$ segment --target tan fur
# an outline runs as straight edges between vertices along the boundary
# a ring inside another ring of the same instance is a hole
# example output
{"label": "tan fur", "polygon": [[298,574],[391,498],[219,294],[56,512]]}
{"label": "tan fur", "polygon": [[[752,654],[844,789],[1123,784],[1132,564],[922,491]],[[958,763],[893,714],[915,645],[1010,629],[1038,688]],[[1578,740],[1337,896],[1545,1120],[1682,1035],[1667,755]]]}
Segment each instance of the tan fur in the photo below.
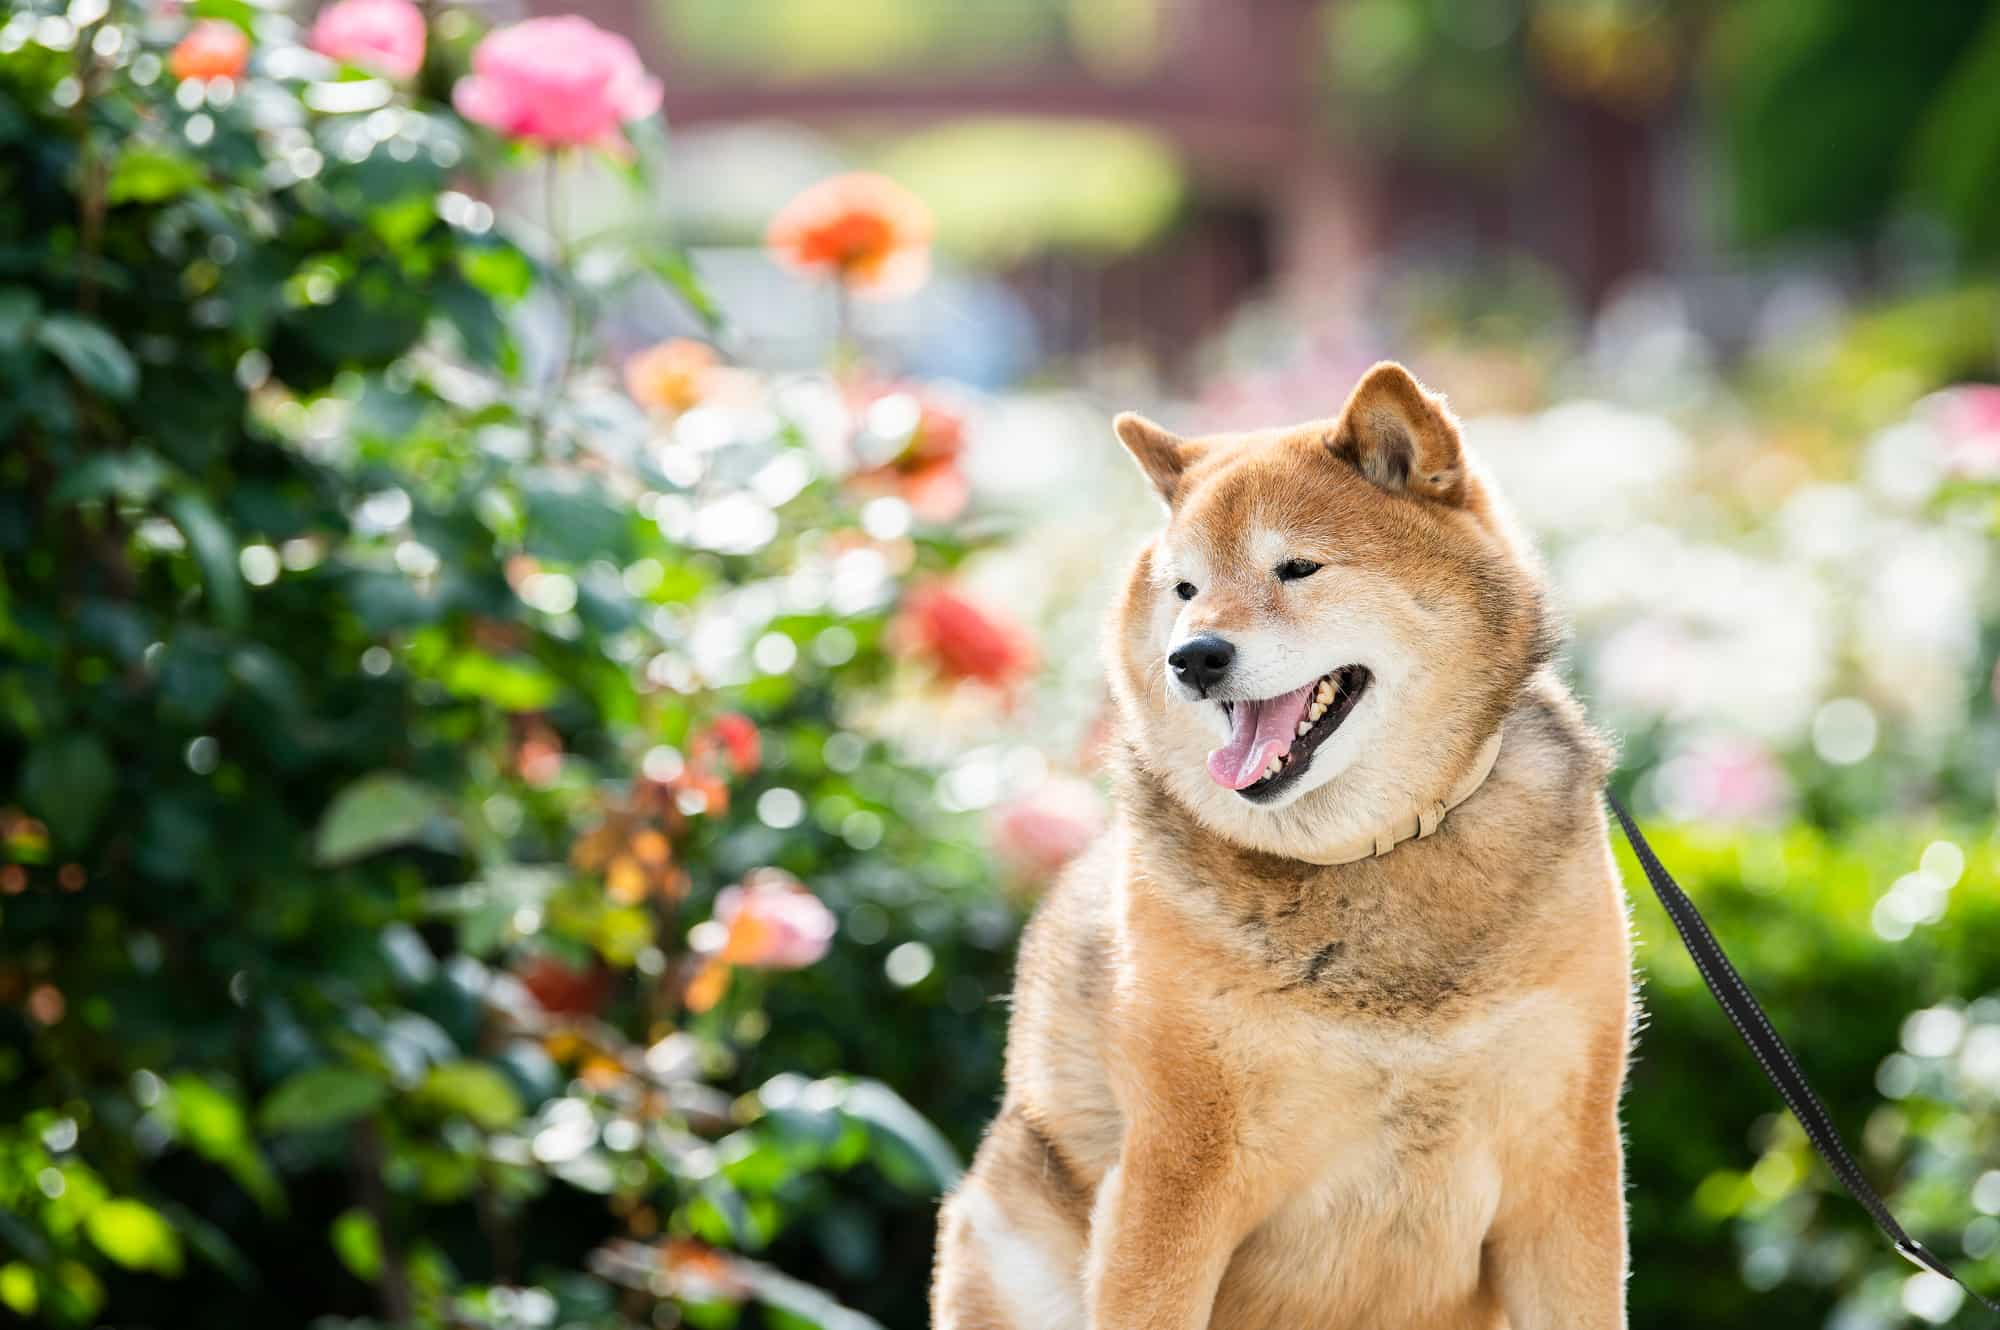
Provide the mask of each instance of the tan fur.
{"label": "tan fur", "polygon": [[[1021,943],[1004,1101],[971,1171],[943,1211],[933,1305],[938,1330],[1604,1330],[1624,1325],[1625,1256],[1618,1107],[1632,1014],[1625,918],[1597,793],[1609,756],[1553,673],[1539,574],[1440,402],[1395,365],[1366,376],[1339,418],[1292,429],[1187,442],[1128,416],[1117,430],[1171,508],[1167,528],[1137,559],[1110,629],[1110,672],[1118,714],[1115,825],[1045,898]],[[1177,693],[1161,663],[1170,644],[1196,631],[1225,632],[1272,697],[1324,669],[1365,662],[1382,677],[1305,769],[1311,786],[1278,808],[1254,806],[1204,774],[1220,709]],[[1317,868],[1290,856],[1343,840],[1450,787],[1497,725],[1505,734],[1495,771],[1433,836],[1353,864]],[[1274,557],[1323,561],[1320,573],[1281,586],[1270,572]],[[1185,604],[1171,590],[1182,579],[1201,590]]]}

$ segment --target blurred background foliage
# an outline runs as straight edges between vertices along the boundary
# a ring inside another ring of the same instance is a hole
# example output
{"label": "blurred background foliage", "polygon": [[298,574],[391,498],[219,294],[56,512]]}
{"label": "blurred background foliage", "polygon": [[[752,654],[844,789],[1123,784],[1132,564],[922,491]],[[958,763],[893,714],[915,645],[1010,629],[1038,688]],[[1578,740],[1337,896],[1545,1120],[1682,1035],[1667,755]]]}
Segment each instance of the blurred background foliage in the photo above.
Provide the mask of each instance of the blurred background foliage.
{"label": "blurred background foliage", "polygon": [[[1109,410],[1140,405],[1196,430],[1325,415],[1373,358],[1398,354],[1441,387],[1542,547],[1575,636],[1565,665],[1622,745],[1621,784],[1770,1007],[1898,1213],[1985,1288],[2000,1286],[2000,963],[1994,820],[2000,753],[2000,301],[1993,275],[2000,6],[1416,0],[605,1],[506,59],[481,44],[536,8],[31,0],[0,19],[0,1288],[7,1314],[40,1323],[515,1326],[921,1326],[934,1205],[994,1108],[1013,938],[1039,884],[1103,825],[1098,621],[1126,556],[1158,516],[1103,429]],[[1973,1321],[1954,1288],[1896,1259],[1813,1161],[1648,900],[1635,900],[1647,1020],[1628,1095],[1635,1325],[1896,1327]],[[541,50],[593,68],[592,94],[551,94]]]}

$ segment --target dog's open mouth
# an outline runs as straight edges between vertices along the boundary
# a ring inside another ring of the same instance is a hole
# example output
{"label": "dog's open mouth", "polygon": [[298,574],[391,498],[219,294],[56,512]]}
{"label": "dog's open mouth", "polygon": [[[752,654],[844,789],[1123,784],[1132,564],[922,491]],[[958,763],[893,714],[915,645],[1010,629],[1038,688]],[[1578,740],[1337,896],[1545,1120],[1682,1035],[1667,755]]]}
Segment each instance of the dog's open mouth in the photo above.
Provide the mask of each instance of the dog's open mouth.
{"label": "dog's open mouth", "polygon": [[1296,690],[1268,699],[1219,702],[1232,729],[1229,740],[1210,754],[1207,765],[1213,780],[1252,801],[1263,801],[1280,793],[1306,769],[1315,750],[1345,721],[1373,677],[1366,667],[1351,664],[1331,672]]}

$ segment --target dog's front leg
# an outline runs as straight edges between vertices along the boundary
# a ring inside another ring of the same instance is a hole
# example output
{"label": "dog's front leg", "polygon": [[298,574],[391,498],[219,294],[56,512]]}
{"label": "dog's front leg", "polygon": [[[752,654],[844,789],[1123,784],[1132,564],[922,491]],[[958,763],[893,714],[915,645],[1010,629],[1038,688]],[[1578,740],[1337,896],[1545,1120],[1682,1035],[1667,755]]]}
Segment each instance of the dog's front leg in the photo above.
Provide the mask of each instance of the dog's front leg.
{"label": "dog's front leg", "polygon": [[1504,1199],[1488,1244],[1488,1266],[1511,1330],[1623,1330],[1626,1324],[1625,1287],[1627,1258],[1620,1141],[1614,1113],[1607,1109],[1593,1114],[1564,1160],[1524,1173]]}
{"label": "dog's front leg", "polygon": [[1206,1330],[1217,1287],[1244,1229],[1241,1179],[1231,1177],[1230,1161],[1219,1152],[1177,1137],[1127,1137],[1117,1166],[1104,1178],[1093,1213],[1086,1278],[1091,1330]]}

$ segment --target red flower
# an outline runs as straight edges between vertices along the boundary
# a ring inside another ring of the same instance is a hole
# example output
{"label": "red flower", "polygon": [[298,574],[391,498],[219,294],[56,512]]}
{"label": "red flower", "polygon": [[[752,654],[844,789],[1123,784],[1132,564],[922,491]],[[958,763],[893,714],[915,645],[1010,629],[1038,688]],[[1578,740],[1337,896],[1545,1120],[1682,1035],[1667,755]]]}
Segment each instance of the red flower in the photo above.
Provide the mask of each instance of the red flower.
{"label": "red flower", "polygon": [[1007,687],[1024,677],[1035,665],[1034,649],[1025,632],[1017,625],[984,608],[940,583],[914,588],[906,598],[894,635],[911,651],[928,659],[942,676],[952,681],[972,681],[996,687]]}
{"label": "red flower", "polygon": [[740,713],[731,712],[720,715],[690,742],[690,752],[698,760],[719,752],[738,776],[756,771],[761,762],[761,735],[755,723]]}
{"label": "red flower", "polygon": [[921,520],[946,523],[960,514],[970,499],[970,487],[959,464],[965,442],[965,418],[934,397],[917,390],[899,388],[876,394],[864,408],[897,397],[906,397],[916,405],[915,422],[895,455],[856,471],[851,480],[862,492],[892,493],[904,499]]}
{"label": "red flower", "polygon": [[880,174],[852,173],[823,180],[797,195],[775,215],[767,230],[767,245],[780,263],[805,275],[833,277],[858,294],[883,295],[907,294],[927,277],[933,221],[928,207],[911,192]]}
{"label": "red flower", "polygon": [[248,36],[234,24],[220,20],[204,20],[197,23],[171,52],[168,63],[171,73],[178,79],[235,79],[241,76],[247,66],[250,44]]}
{"label": "red flower", "polygon": [[543,1010],[553,1015],[592,1015],[600,1009],[609,995],[612,976],[601,965],[585,970],[574,969],[549,953],[538,953],[517,967],[516,976]]}

